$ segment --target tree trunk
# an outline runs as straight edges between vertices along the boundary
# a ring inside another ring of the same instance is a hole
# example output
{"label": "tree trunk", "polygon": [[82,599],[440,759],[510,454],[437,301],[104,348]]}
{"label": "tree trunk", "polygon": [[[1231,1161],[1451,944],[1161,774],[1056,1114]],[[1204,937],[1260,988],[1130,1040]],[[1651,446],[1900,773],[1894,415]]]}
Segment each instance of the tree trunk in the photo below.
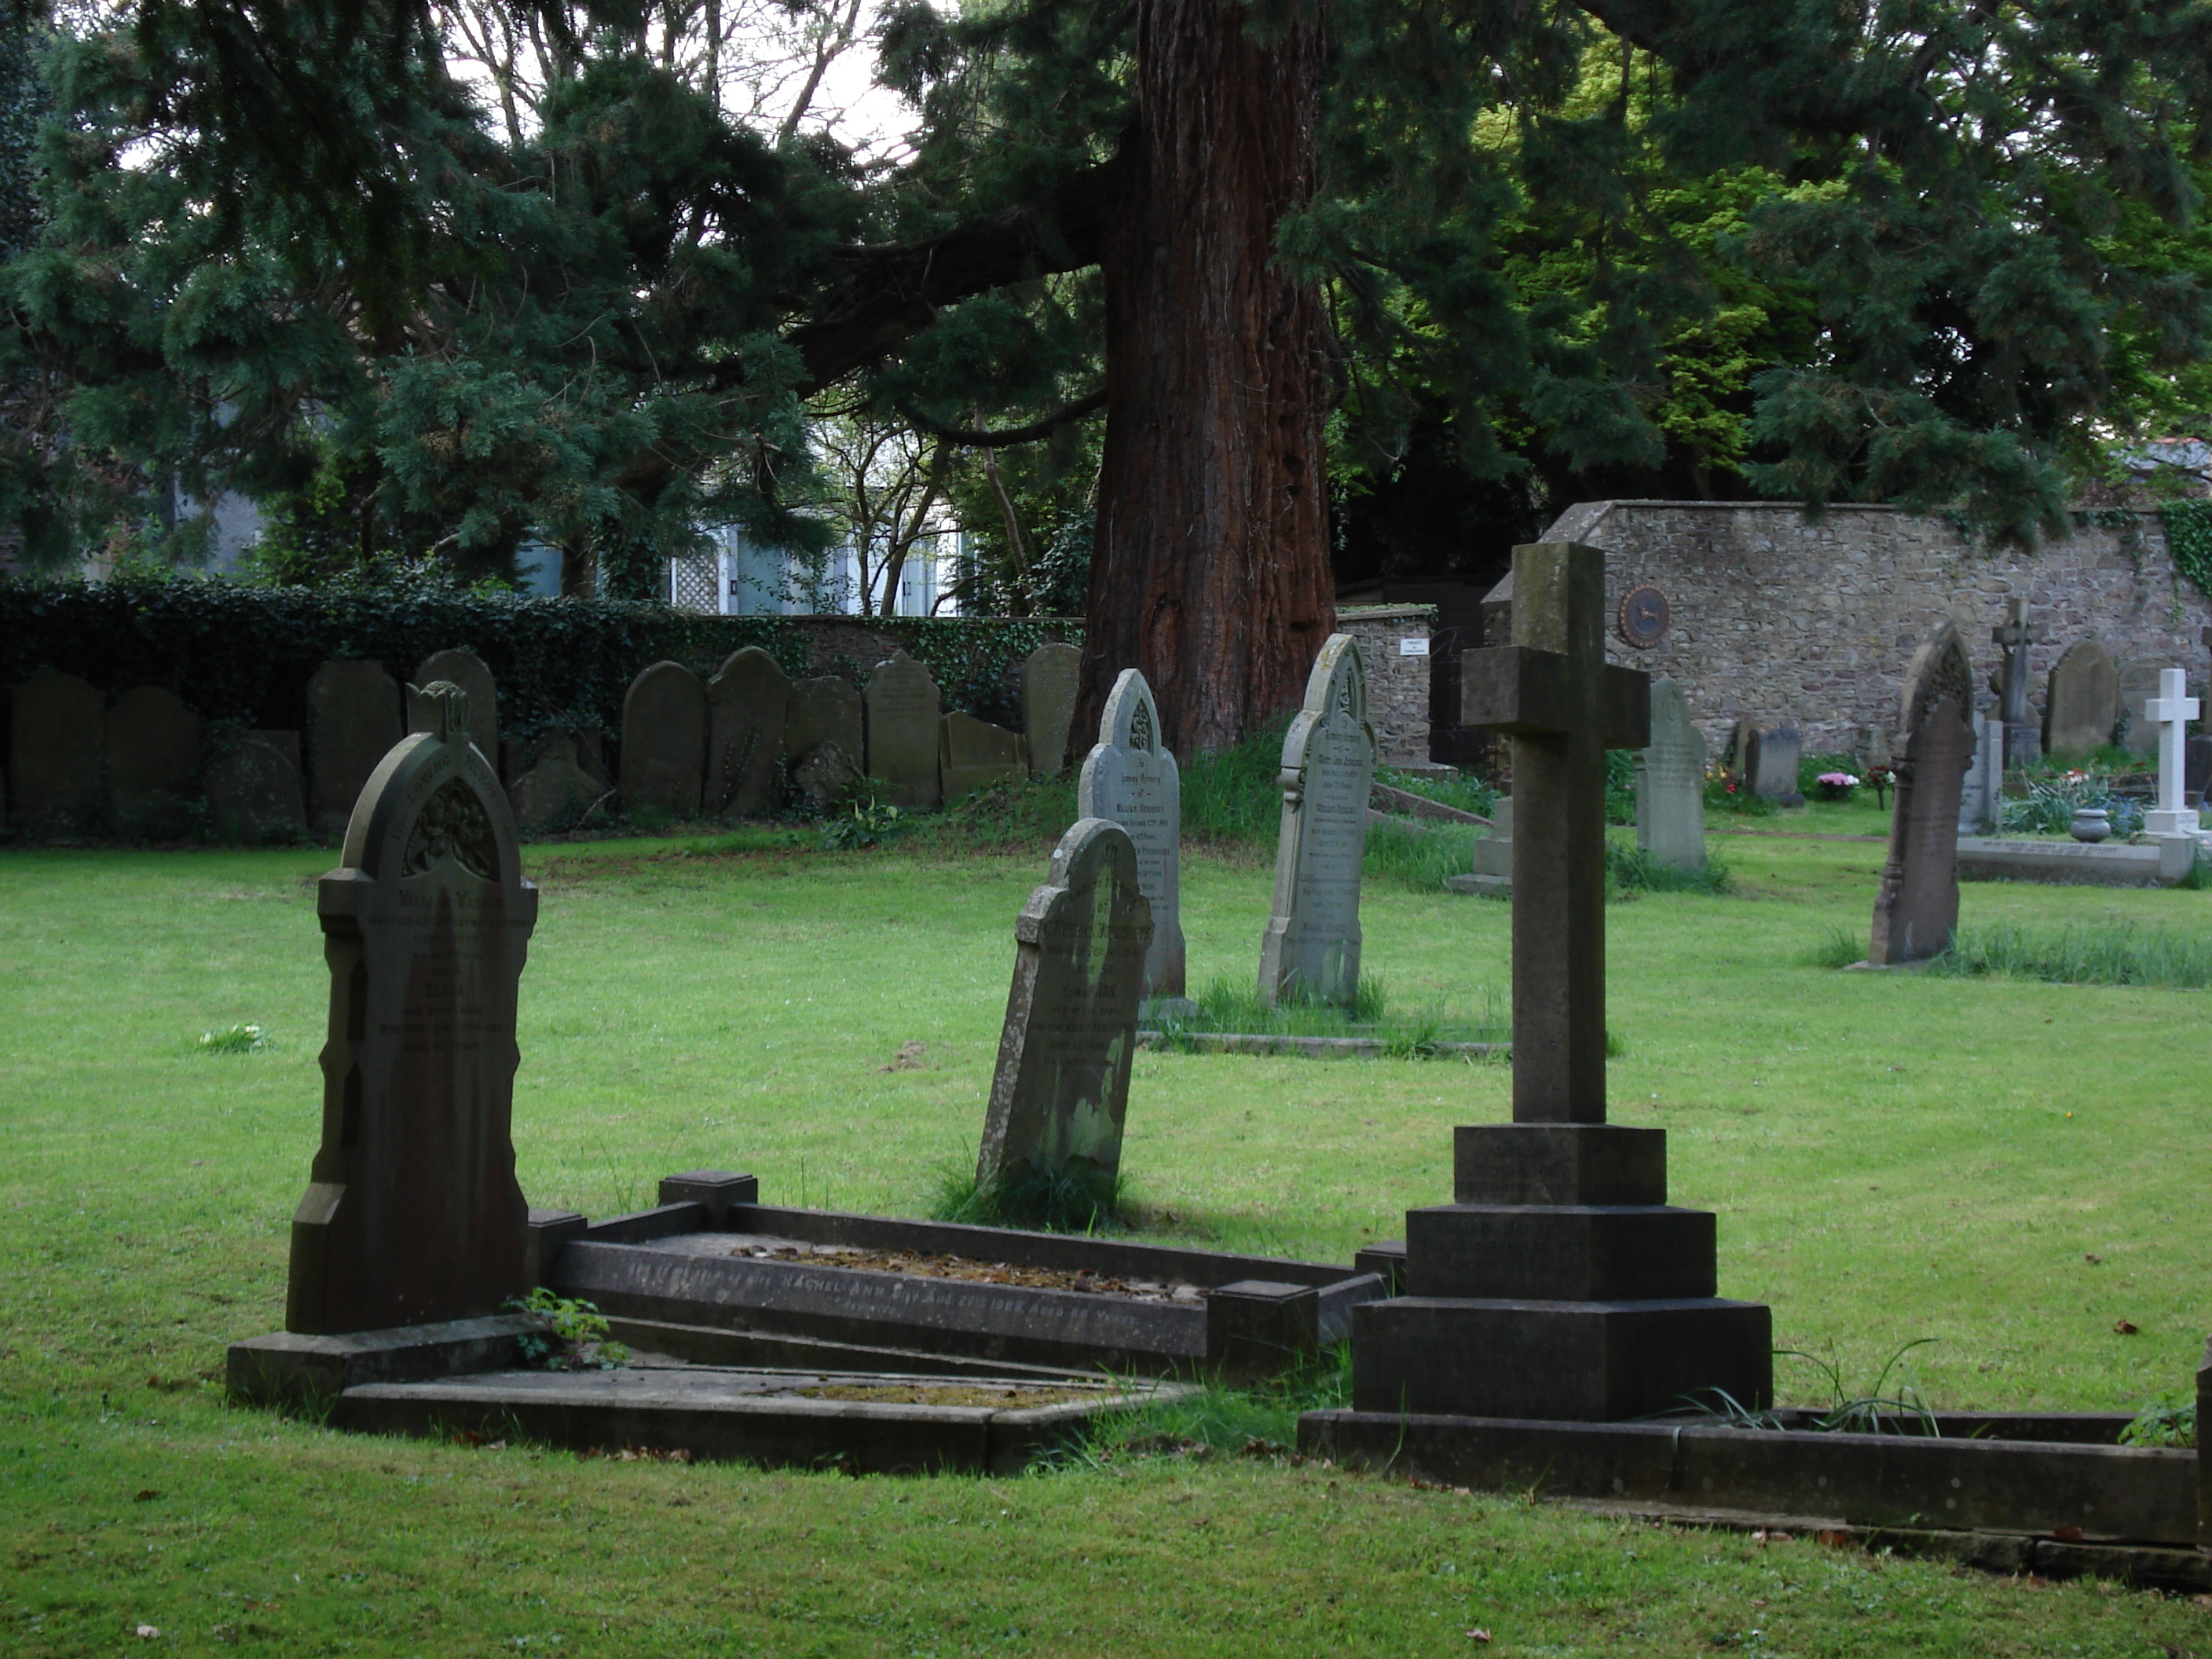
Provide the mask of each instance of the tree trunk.
{"label": "tree trunk", "polygon": [[1117,218],[1103,238],[1109,410],[1076,733],[1085,747],[1118,672],[1139,667],[1157,696],[1169,745],[1178,751],[1221,749],[1299,701],[1310,666],[1334,623],[1323,471],[1330,334],[1318,291],[1292,281],[1274,264],[1273,232],[1283,214],[1304,204],[1313,188],[1323,41],[1319,22],[1309,17],[1265,47],[1246,37],[1249,8],[1232,0],[1139,0],[1137,55],[1139,120],[1123,142]]}

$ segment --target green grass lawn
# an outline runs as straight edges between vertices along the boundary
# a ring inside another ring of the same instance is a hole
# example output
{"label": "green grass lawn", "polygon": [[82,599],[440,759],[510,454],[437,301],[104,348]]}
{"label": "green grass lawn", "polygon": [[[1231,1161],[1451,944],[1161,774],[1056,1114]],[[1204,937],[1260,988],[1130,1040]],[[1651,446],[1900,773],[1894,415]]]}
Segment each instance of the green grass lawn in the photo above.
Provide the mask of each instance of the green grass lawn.
{"label": "green grass lawn", "polygon": [[[228,1342],[280,1324],[287,1230],[317,1133],[325,984],[311,885],[329,852],[0,853],[0,1188],[16,1267],[0,1284],[0,1652],[902,1654],[2212,1653],[2212,1614],[2184,1601],[2089,1585],[2035,1588],[1840,1551],[1617,1522],[1261,1460],[1127,1459],[1010,1480],[860,1480],[363,1440],[225,1406],[208,1382]],[[1882,848],[1804,834],[1879,834],[1881,813],[1857,803],[1753,821],[1715,842],[1737,877],[1729,896],[1649,894],[1608,908],[1615,1118],[1669,1128],[1674,1199],[1720,1212],[1723,1293],[1770,1301],[1783,1344],[1836,1357],[1856,1385],[1915,1337],[1917,1379],[1942,1407],[2129,1408],[2187,1383],[2212,1317],[2203,993],[1842,971],[1809,965],[1837,927],[1864,932]],[[829,855],[763,831],[699,843],[611,842],[532,849],[544,908],[524,981],[515,1142],[531,1200],[603,1214],[648,1203],[659,1175],[700,1165],[754,1170],[769,1200],[917,1213],[943,1167],[971,1162],[1004,1005],[1014,914],[1044,867],[1042,848],[963,859],[929,848]],[[1495,1064],[1144,1054],[1136,1061],[1125,1166],[1147,1231],[1186,1240],[1340,1260],[1449,1193],[1451,1127],[1507,1116],[1509,1071]],[[1366,963],[1396,1005],[1479,1014],[1505,991],[1509,906],[1376,882],[1365,903]],[[1194,981],[1254,972],[1271,877],[1262,860],[1232,853],[1189,858],[1183,910]],[[2205,930],[2212,893],[1966,886],[1967,923],[2108,921]],[[199,1034],[243,1021],[266,1028],[263,1053],[203,1055]],[[1817,1374],[1782,1360],[1784,1399],[1819,1401]],[[920,1069],[888,1069],[916,1041]]]}

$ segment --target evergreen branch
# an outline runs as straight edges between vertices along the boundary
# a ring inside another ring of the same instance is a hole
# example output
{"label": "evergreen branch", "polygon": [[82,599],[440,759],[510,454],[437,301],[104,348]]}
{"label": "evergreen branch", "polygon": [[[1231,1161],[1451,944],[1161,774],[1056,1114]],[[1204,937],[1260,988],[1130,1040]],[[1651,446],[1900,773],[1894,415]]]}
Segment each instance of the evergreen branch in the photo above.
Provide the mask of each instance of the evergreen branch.
{"label": "evergreen branch", "polygon": [[991,451],[1036,441],[1105,406],[1109,392],[1103,386],[1047,416],[1020,427],[997,430],[947,428],[908,409],[900,411],[915,428],[951,445]]}

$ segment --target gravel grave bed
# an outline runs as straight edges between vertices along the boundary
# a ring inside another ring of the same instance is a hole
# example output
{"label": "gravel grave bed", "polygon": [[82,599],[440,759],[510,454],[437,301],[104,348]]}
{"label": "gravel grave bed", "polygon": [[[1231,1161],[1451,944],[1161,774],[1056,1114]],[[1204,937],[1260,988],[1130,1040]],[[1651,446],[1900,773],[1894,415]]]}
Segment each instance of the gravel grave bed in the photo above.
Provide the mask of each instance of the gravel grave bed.
{"label": "gravel grave bed", "polygon": [[866,1270],[1121,1297],[1147,1302],[1201,1303],[1206,1294],[1200,1286],[1115,1278],[1084,1270],[1073,1271],[969,1259],[961,1256],[839,1246],[739,1245],[732,1253],[744,1258],[804,1262],[813,1266]]}

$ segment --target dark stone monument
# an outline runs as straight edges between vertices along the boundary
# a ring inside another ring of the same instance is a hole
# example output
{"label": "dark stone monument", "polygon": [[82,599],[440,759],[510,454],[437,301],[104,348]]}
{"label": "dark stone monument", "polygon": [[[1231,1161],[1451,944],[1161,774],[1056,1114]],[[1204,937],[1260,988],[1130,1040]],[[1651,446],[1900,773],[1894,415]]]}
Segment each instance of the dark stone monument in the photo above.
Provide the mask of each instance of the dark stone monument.
{"label": "dark stone monument", "polygon": [[1889,848],[1875,908],[1869,960],[1881,967],[1926,960],[1948,948],[1955,931],[1959,912],[1958,842],[1964,784],[1975,746],[1972,671],[1955,629],[1947,622],[1918,649],[1908,667],[1901,697],[1899,728],[1893,742],[1895,797]]}
{"label": "dark stone monument", "polygon": [[1056,775],[1066,763],[1080,675],[1081,653],[1077,647],[1063,643],[1048,643],[1035,649],[1024,661],[1021,679],[1021,696],[1024,732],[1034,776]]}
{"label": "dark stone monument", "polygon": [[2029,708],[2030,653],[2039,636],[2027,621],[2027,599],[2016,597],[2008,599],[2006,622],[1992,631],[1992,641],[2002,649],[2003,658],[1998,685],[2000,716],[2006,732],[2002,766],[2015,769],[2032,764],[2041,754],[2040,732]]}
{"label": "dark stone monument", "polygon": [[1110,1197],[1118,1167],[1146,957],[1152,936],[1151,910],[1139,884],[1135,850],[1125,830],[1104,820],[1085,817],[1069,829],[1055,850],[1047,882],[1035,890],[1016,923],[1017,958],[979,1158],[978,1182],[994,1187],[1036,1174],[1075,1179],[1103,1198]]}
{"label": "dark stone monument", "polygon": [[251,843],[296,835],[305,825],[304,791],[299,768],[287,750],[249,732],[210,765],[204,784],[210,828],[222,840]]}
{"label": "dark stone monument", "polygon": [[489,763],[497,768],[501,756],[495,682],[488,666],[471,651],[451,647],[434,653],[417,666],[411,684],[425,687],[440,681],[457,685],[466,696],[470,713],[469,736]]}
{"label": "dark stone monument", "polygon": [[508,795],[520,830],[528,834],[556,833],[574,829],[594,803],[606,793],[600,781],[580,766],[573,740],[556,737],[538,746],[536,762],[508,787]]}
{"label": "dark stone monument", "polygon": [[403,735],[401,689],[374,659],[344,659],[323,662],[308,685],[307,732],[310,827],[319,836],[332,836],[343,831],[355,805],[372,772]]}
{"label": "dark stone monument", "polygon": [[2124,659],[2115,665],[2118,706],[2114,725],[2114,741],[2137,757],[2150,757],[2159,751],[2159,729],[2157,720],[2146,717],[2145,703],[2160,696],[2163,674],[2179,666],[2171,657],[2148,656]]}
{"label": "dark stone monument", "polygon": [[1513,1122],[1455,1131],[1454,1203],[1408,1212],[1404,1296],[1354,1310],[1354,1409],[1474,1416],[1611,1420],[1665,1412],[1718,1389],[1754,1410],[1771,1397],[1771,1314],[1763,1305],[1717,1299],[1714,1217],[1666,1205],[1665,1132],[1605,1122],[1605,750],[1649,744],[1649,677],[1604,663],[1604,558],[1597,548],[1545,543],[1516,549],[1512,643],[1462,657],[1464,720],[1507,732],[1513,747]]}
{"label": "dark stone monument", "polygon": [[833,675],[800,679],[792,684],[787,698],[782,743],[784,758],[795,768],[821,744],[830,741],[857,764],[865,756],[865,740],[862,698],[857,689]]}
{"label": "dark stone monument", "polygon": [[2185,753],[2185,803],[2202,805],[2208,787],[2212,789],[2212,735],[2198,734],[2187,738]]}
{"label": "dark stone monument", "polygon": [[1023,781],[1031,775],[1024,734],[1002,728],[959,710],[944,715],[940,726],[939,774],[947,803],[998,783]]}
{"label": "dark stone monument", "polygon": [[112,800],[118,817],[126,828],[183,830],[184,814],[201,765],[201,724],[198,715],[164,687],[142,686],[125,692],[106,713],[104,731],[104,750]]}
{"label": "dark stone monument", "polygon": [[708,684],[708,733],[704,804],[709,813],[754,817],[772,812],[781,805],[784,732],[793,684],[772,656],[758,647],[745,647],[728,656]]}
{"label": "dark stone monument", "polygon": [[441,683],[410,695],[412,732],[378,766],[348,823],[341,867],[320,878],[318,900],[331,981],[322,1143],[293,1224],[286,1329],[307,1335],[360,1331],[489,1316],[526,1288],[523,1255],[528,1209],[516,1180],[510,1128],[519,979],[537,912],[537,891],[521,878],[515,829],[496,776],[470,740],[465,694]]}
{"label": "dark stone monument", "polygon": [[1803,799],[1798,789],[1802,748],[1799,733],[1793,726],[1784,725],[1774,728],[1753,728],[1749,732],[1744,768],[1746,786],[1751,793],[1790,805],[1802,805]]}
{"label": "dark stone monument", "polygon": [[1186,984],[1186,941],[1180,923],[1180,777],[1176,760],[1164,746],[1157,705],[1139,670],[1125,669],[1118,677],[1102,715],[1099,739],[1085,760],[1078,780],[1078,817],[1097,817],[1118,823],[1128,833],[1135,849],[1139,884],[1150,906],[1154,931],[1145,961],[1146,998],[1182,998]]}
{"label": "dark stone monument", "polygon": [[1285,737],[1279,778],[1283,793],[1272,913],[1263,936],[1258,994],[1264,1006],[1285,998],[1306,998],[1350,1006],[1358,992],[1362,940],[1358,915],[1363,856],[1378,743],[1367,718],[1366,677],[1353,636],[1339,633],[1326,641],[1310,672],[1304,703]]}
{"label": "dark stone monument", "polygon": [[626,811],[663,813],[679,817],[696,817],[701,810],[708,728],[708,698],[696,676],[681,664],[665,660],[649,665],[630,684],[624,699],[620,760],[622,790]]}
{"label": "dark stone monument", "polygon": [[939,769],[941,708],[939,688],[927,669],[902,649],[874,669],[864,694],[866,719],[866,769],[868,776],[884,786],[891,804],[909,810],[935,810],[944,799]]}
{"label": "dark stone monument", "polygon": [[101,775],[106,701],[100,691],[75,675],[46,669],[14,688],[10,701],[9,782],[15,827],[39,836],[87,834],[100,828],[105,804]]}
{"label": "dark stone monument", "polygon": [[2118,713],[2118,672],[2101,644],[2087,640],[2069,647],[2053,667],[2047,684],[2043,728],[2043,751],[2057,759],[2080,759],[2111,741]]}

